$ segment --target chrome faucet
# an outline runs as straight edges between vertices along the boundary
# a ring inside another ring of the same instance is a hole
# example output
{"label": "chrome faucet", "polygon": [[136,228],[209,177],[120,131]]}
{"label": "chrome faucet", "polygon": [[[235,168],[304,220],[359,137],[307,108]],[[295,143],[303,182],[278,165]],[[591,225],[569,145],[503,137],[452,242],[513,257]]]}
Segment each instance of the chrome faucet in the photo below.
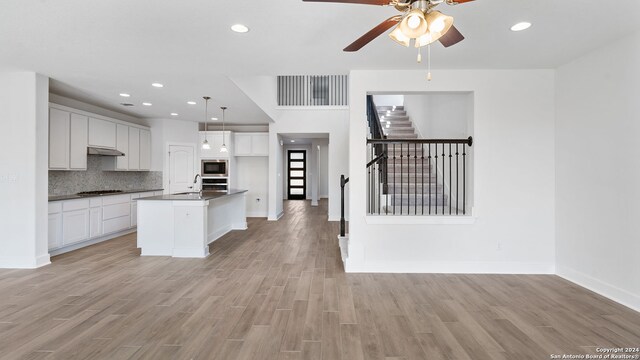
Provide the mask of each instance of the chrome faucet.
{"label": "chrome faucet", "polygon": [[[193,184],[195,185],[191,188],[194,188],[194,192],[198,181],[198,178],[199,176],[202,181],[202,178],[200,174],[196,174],[194,178]],[[202,186],[201,184],[199,192],[203,191],[202,190]]]}

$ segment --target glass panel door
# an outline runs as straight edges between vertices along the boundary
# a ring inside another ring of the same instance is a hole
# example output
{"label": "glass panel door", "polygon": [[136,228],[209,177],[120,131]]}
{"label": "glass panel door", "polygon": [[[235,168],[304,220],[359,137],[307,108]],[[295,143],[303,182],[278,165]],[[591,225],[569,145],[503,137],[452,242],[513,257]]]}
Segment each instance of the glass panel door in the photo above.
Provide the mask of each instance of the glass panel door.
{"label": "glass panel door", "polygon": [[306,199],[306,150],[288,150],[287,171],[288,182],[287,186],[288,192],[288,200],[302,200]]}

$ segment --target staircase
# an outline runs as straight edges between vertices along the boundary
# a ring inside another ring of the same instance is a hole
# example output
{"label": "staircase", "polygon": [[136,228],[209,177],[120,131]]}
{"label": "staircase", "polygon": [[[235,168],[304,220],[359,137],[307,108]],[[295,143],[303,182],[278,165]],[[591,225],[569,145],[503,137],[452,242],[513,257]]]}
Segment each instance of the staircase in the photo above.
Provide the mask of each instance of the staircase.
{"label": "staircase", "polygon": [[[435,158],[432,158],[432,165],[428,165],[428,148],[422,145],[414,144],[395,145],[389,145],[388,151],[387,174],[388,184],[386,193],[381,194],[381,212],[393,214],[412,215],[434,214],[442,215],[444,206],[444,214],[449,214],[450,207],[448,195],[444,188],[441,175],[436,179],[436,171]],[[418,135],[411,120],[402,106],[376,106],[386,139],[417,139]],[[429,204],[432,208],[429,213]]]}

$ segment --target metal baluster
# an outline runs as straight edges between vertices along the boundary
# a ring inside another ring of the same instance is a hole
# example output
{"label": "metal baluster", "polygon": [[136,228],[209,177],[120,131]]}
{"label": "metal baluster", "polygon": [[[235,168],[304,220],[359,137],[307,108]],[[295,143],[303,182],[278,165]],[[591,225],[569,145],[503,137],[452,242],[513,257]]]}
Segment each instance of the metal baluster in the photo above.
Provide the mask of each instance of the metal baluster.
{"label": "metal baluster", "polygon": [[380,195],[381,197],[382,175],[382,167],[380,164],[380,160],[379,160],[376,165],[378,168],[378,182],[377,180],[378,186],[378,195],[376,198],[378,205],[378,215],[380,215],[381,211],[381,202]]}
{"label": "metal baluster", "polygon": [[403,145],[404,144],[400,143],[401,148],[400,149],[400,199],[400,215],[402,215],[403,209],[403,194],[404,196],[403,187]]}
{"label": "metal baluster", "polygon": [[[414,181],[417,186],[417,145],[418,144],[414,143]],[[414,215],[417,215],[417,187],[414,186]]]}
{"label": "metal baluster", "polygon": [[384,177],[385,195],[385,199],[386,205],[385,210],[385,214],[388,214],[388,201],[389,197],[388,180],[388,146],[386,143],[384,146],[385,155],[384,162]]}
{"label": "metal baluster", "polygon": [[442,197],[442,215],[445,215],[445,187],[444,189],[445,183],[445,156],[445,145],[446,144],[442,143],[442,184],[443,188]]}
{"label": "metal baluster", "polygon": [[467,214],[466,213],[466,144],[463,144],[463,215]]}
{"label": "metal baluster", "polygon": [[395,216],[396,200],[396,150],[396,145],[394,142],[393,147],[393,195],[392,199],[393,213]]}
{"label": "metal baluster", "polygon": [[438,150],[437,143],[435,143],[435,190],[435,201],[436,199],[434,206],[436,216],[438,213],[437,198],[438,198],[437,194],[438,176],[437,172],[438,158]]}
{"label": "metal baluster", "polygon": [[424,215],[424,144],[421,144],[421,170],[422,174],[421,179],[422,179],[421,184],[421,215]]}
{"label": "metal baluster", "polygon": [[456,143],[456,193],[456,215],[458,215],[459,211],[459,148],[458,150],[459,144]]}
{"label": "metal baluster", "polygon": [[452,145],[453,144],[449,143],[449,186],[450,191],[449,193],[449,215],[453,214],[452,213],[451,205],[452,193]]}

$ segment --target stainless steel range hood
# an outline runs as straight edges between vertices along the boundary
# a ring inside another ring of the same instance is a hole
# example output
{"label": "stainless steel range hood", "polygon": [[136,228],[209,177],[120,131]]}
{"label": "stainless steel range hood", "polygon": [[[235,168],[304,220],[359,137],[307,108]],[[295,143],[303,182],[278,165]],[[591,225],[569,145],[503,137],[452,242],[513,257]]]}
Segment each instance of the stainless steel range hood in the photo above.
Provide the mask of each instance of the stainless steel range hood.
{"label": "stainless steel range hood", "polygon": [[94,147],[88,147],[87,149],[87,153],[88,155],[109,156],[126,156],[123,152],[113,149]]}

